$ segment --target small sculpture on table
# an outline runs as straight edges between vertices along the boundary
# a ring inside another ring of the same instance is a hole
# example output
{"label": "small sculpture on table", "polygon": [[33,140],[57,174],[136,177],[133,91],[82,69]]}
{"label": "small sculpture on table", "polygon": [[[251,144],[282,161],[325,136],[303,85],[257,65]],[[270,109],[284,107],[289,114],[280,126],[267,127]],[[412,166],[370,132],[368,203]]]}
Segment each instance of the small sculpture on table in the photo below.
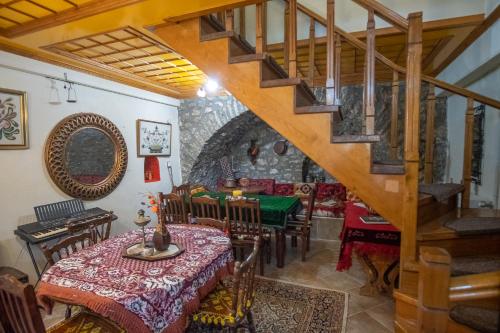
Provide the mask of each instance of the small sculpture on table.
{"label": "small sculpture on table", "polygon": [[145,212],[143,209],[139,209],[137,213],[137,217],[134,221],[134,223],[138,226],[142,228],[143,239],[142,240],[142,247],[144,248],[146,247],[145,230],[145,226],[150,223],[151,219],[149,216],[145,216]]}
{"label": "small sculpture on table", "polygon": [[171,237],[166,226],[166,222],[165,211],[163,203],[159,201],[158,206],[158,223],[155,231],[153,235],[153,242],[155,250],[159,251],[163,251],[167,250],[171,242]]}

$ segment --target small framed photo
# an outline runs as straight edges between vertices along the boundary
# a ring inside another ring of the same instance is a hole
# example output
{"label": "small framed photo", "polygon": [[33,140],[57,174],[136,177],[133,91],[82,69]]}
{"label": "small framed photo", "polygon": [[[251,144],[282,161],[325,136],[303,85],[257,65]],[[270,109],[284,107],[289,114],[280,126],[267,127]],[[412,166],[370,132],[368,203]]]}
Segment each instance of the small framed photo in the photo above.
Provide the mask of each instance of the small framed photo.
{"label": "small framed photo", "polygon": [[136,121],[137,141],[137,157],[154,156],[171,156],[171,145],[172,125],[168,123],[163,123],[139,119]]}
{"label": "small framed photo", "polygon": [[0,149],[27,149],[29,146],[28,138],[27,113],[27,99],[26,92],[1,88],[0,89]]}

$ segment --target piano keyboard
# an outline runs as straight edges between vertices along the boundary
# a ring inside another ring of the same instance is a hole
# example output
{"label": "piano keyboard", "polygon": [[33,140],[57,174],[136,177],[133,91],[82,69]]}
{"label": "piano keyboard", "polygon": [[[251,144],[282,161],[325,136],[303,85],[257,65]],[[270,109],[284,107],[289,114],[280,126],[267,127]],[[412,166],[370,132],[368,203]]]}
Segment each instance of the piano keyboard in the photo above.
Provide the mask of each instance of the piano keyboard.
{"label": "piano keyboard", "polygon": [[66,227],[62,227],[60,228],[56,228],[48,229],[42,232],[37,232],[30,235],[37,239],[41,239],[45,238],[59,234],[64,233],[68,231],[68,228]]}

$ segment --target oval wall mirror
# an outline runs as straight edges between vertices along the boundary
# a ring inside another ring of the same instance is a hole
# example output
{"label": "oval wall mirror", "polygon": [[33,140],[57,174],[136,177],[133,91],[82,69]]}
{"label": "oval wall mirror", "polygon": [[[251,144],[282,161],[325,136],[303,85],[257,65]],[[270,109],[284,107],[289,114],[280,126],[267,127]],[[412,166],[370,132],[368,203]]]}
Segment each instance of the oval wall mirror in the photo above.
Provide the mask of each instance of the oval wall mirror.
{"label": "oval wall mirror", "polygon": [[50,134],[45,147],[45,158],[48,171],[52,179],[61,190],[73,197],[88,200],[93,200],[101,198],[112,192],[120,182],[124,175],[127,165],[128,152],[124,139],[118,128],[109,120],[99,115],[90,113],[82,113],[68,116],[57,124]]}

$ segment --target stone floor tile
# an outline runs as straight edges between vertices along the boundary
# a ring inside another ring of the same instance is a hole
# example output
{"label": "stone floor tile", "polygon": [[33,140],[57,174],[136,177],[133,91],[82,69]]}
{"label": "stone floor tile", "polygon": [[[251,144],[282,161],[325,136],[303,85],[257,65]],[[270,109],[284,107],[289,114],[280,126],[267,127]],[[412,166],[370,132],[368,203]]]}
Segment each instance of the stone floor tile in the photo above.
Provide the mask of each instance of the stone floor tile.
{"label": "stone floor tile", "polygon": [[361,312],[357,314],[348,318],[346,330],[346,333],[388,333],[392,331],[388,329],[371,317],[365,312]]}

